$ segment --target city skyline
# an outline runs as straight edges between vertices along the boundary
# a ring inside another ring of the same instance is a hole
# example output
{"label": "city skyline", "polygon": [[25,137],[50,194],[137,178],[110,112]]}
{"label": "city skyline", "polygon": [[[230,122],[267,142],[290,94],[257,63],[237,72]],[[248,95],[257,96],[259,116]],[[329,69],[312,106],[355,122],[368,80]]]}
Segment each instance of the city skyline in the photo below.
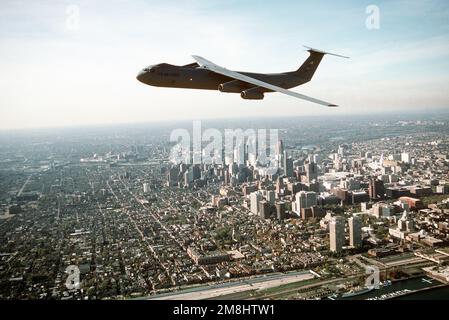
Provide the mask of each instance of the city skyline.
{"label": "city skyline", "polygon": [[[432,109],[441,111],[448,107],[449,93],[446,89],[449,79],[447,75],[449,48],[449,5],[444,1],[400,1],[392,3],[386,1],[364,2],[348,1],[337,4],[325,0],[317,4],[265,3],[261,4],[214,1],[210,2],[193,1],[177,5],[153,1],[137,1],[130,5],[118,1],[93,3],[86,1],[52,3],[48,1],[28,2],[3,1],[0,16],[0,82],[2,89],[0,119],[0,129],[66,126],[239,117],[308,116],[341,116],[374,112],[417,112]],[[351,56],[348,61],[326,56],[313,80],[293,91],[333,101],[342,106],[336,111],[275,94],[268,94],[265,101],[245,101],[236,96],[215,91],[196,92],[191,90],[150,88],[138,83],[135,78],[141,67],[160,62],[186,64],[192,62],[190,54],[200,54],[230,69],[247,71],[276,72],[296,69],[307,55],[302,44]],[[379,29],[367,29],[366,21],[370,14],[367,10],[371,4],[379,9]]]}
{"label": "city skyline", "polygon": [[[174,146],[170,138],[176,125],[142,126],[131,125],[53,130],[20,131],[0,135],[0,275],[2,299],[94,300],[101,299],[124,300],[137,298],[146,300],[175,299],[263,299],[379,300],[423,296],[447,299],[449,287],[449,134],[448,118],[405,115],[398,117],[327,119],[284,119],[272,152],[266,156],[275,163],[276,170],[267,170],[265,157],[252,148],[243,148],[237,138],[225,163],[176,163],[171,156]],[[250,120],[206,122],[201,128],[234,129],[240,127],[269,129],[279,125],[279,119]],[[193,147],[189,155],[198,154]]]}

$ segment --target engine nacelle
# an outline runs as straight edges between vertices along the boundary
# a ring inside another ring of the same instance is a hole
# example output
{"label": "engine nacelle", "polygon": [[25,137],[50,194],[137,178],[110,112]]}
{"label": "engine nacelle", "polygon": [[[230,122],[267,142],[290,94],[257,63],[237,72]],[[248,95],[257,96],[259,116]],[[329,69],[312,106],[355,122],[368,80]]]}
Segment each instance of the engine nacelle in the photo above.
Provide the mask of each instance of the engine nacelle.
{"label": "engine nacelle", "polygon": [[241,84],[242,83],[238,80],[233,80],[228,82],[220,84],[218,87],[219,92],[236,93],[240,93],[242,89]]}
{"label": "engine nacelle", "polygon": [[254,88],[253,88],[245,90],[241,92],[241,96],[243,99],[260,100],[264,98],[264,93],[260,91],[260,88],[258,87]]}

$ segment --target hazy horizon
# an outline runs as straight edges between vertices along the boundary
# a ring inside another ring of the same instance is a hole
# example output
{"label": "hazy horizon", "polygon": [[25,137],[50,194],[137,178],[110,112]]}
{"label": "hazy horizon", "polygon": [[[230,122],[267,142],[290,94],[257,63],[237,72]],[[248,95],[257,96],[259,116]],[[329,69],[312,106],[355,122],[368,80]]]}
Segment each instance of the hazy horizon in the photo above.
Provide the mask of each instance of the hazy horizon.
{"label": "hazy horizon", "polygon": [[332,121],[346,121],[350,122],[359,120],[366,121],[374,119],[381,121],[388,119],[392,121],[408,121],[445,120],[449,119],[449,109],[428,109],[427,111],[409,112],[406,113],[397,111],[364,113],[317,115],[282,115],[271,117],[267,116],[243,117],[216,117],[183,119],[147,120],[128,122],[94,123],[65,125],[27,127],[25,128],[0,128],[0,134],[8,133],[21,132],[53,130],[103,129],[112,128],[127,128],[131,126],[139,127],[148,125],[158,127],[168,127],[173,128],[177,126],[184,125],[189,129],[192,125],[193,121],[200,121],[207,126],[216,123],[223,123],[231,121],[237,126],[242,122],[248,123],[249,119],[252,123],[282,120],[279,127],[280,129],[285,121],[304,121],[310,123]]}

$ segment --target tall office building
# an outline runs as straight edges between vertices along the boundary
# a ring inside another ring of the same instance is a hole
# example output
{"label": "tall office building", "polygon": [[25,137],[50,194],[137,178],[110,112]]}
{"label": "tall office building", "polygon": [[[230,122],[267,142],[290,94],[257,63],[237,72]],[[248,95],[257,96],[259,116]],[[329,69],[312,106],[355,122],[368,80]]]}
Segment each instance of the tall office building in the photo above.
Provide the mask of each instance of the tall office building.
{"label": "tall office building", "polygon": [[149,192],[149,187],[148,183],[144,183],[143,186],[143,191],[145,194]]}
{"label": "tall office building", "polygon": [[296,212],[300,214],[301,213],[301,209],[306,209],[317,205],[317,195],[315,192],[311,191],[301,191],[297,193],[296,192],[295,206]]}
{"label": "tall office building", "polygon": [[370,199],[380,199],[384,198],[385,190],[383,181],[375,178],[371,178],[369,181],[369,195]]}
{"label": "tall office building", "polygon": [[361,235],[362,222],[361,218],[358,216],[354,216],[348,219],[349,229],[350,246],[351,246],[355,248],[360,248],[362,245],[362,233]]}
{"label": "tall office building", "polygon": [[245,151],[246,148],[244,143],[241,143],[237,145],[234,150],[234,162],[238,164],[236,165],[245,165],[246,163],[247,158],[246,157],[247,155]]}
{"label": "tall office building", "polygon": [[285,202],[281,202],[283,201],[276,203],[275,208],[276,206],[276,216],[278,220],[284,220],[286,217],[286,207]]}
{"label": "tall office building", "polygon": [[187,164],[183,163],[182,162],[179,166],[179,173],[180,171],[183,175],[184,173],[188,168]]}
{"label": "tall office building", "polygon": [[234,176],[237,175],[238,171],[239,171],[239,167],[237,163],[235,162],[233,162],[230,166],[229,164],[229,169],[230,175]]}
{"label": "tall office building", "polygon": [[345,235],[344,231],[345,223],[345,219],[342,217],[334,217],[330,220],[329,224],[330,240],[330,250],[333,252],[341,252],[345,241]]}
{"label": "tall office building", "polygon": [[196,180],[201,178],[201,169],[199,165],[195,165],[190,169],[192,170],[193,180]]}
{"label": "tall office building", "polygon": [[254,214],[258,214],[259,210],[259,203],[262,199],[262,193],[259,191],[257,191],[250,194],[250,211]]}
{"label": "tall office building", "polygon": [[293,177],[293,159],[289,158],[286,151],[284,151],[283,162],[282,167],[284,171],[285,176],[289,177]]}
{"label": "tall office building", "polygon": [[345,150],[344,146],[340,146],[339,145],[338,150],[337,152],[340,157],[344,157],[345,155]]}
{"label": "tall office building", "polygon": [[194,173],[193,169],[189,168],[184,174],[184,186],[189,186],[194,180]]}
{"label": "tall office building", "polygon": [[230,183],[230,179],[231,175],[230,174],[229,169],[225,169],[223,173],[223,177],[224,183],[225,185],[229,185]]}
{"label": "tall office building", "polygon": [[316,163],[312,162],[305,165],[305,170],[308,184],[314,180],[317,179],[318,175],[318,168]]}
{"label": "tall office building", "polygon": [[180,171],[179,171],[178,167],[171,167],[168,173],[167,180],[167,185],[170,186],[175,186],[178,184]]}
{"label": "tall office building", "polygon": [[283,141],[281,140],[279,140],[274,151],[275,151],[275,155],[274,155],[277,166],[285,171],[285,164],[286,152],[284,149]]}
{"label": "tall office building", "polygon": [[408,153],[402,153],[401,156],[401,161],[408,164],[409,162],[410,164],[410,154]]}
{"label": "tall office building", "polygon": [[276,147],[276,151],[277,155],[283,155],[284,151],[284,147],[283,140],[279,140]]}
{"label": "tall office building", "polygon": [[280,195],[283,191],[284,187],[283,179],[280,177],[278,177],[276,183],[276,194]]}
{"label": "tall office building", "polygon": [[302,186],[301,183],[297,182],[289,182],[287,185],[287,189],[290,194],[295,195],[302,190]]}
{"label": "tall office building", "polygon": [[269,203],[273,205],[275,201],[275,192],[273,190],[270,190],[266,191],[266,199]]}
{"label": "tall office building", "polygon": [[259,203],[259,207],[260,217],[263,219],[269,219],[271,214],[271,207],[268,201],[264,200],[261,200]]}

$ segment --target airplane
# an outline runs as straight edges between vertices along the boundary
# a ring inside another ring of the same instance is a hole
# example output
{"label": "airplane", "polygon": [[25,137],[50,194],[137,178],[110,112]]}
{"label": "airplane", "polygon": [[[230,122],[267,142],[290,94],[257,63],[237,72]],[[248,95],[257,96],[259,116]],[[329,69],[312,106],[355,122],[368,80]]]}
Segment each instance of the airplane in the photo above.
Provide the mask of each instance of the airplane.
{"label": "airplane", "polygon": [[264,98],[264,94],[268,92],[278,92],[311,102],[330,107],[337,107],[337,105],[332,103],[313,98],[287,89],[289,89],[309,82],[312,78],[322,59],[326,54],[344,58],[349,58],[349,57],[327,52],[305,46],[310,55],[300,67],[296,71],[266,74],[262,73],[238,72],[226,69],[206,59],[196,55],[192,56],[196,62],[181,66],[177,66],[165,63],[158,64],[149,66],[140,71],[137,76],[137,80],[148,85],[160,87],[166,87],[200,89],[215,90],[228,93],[239,93],[243,99],[260,100]]}

